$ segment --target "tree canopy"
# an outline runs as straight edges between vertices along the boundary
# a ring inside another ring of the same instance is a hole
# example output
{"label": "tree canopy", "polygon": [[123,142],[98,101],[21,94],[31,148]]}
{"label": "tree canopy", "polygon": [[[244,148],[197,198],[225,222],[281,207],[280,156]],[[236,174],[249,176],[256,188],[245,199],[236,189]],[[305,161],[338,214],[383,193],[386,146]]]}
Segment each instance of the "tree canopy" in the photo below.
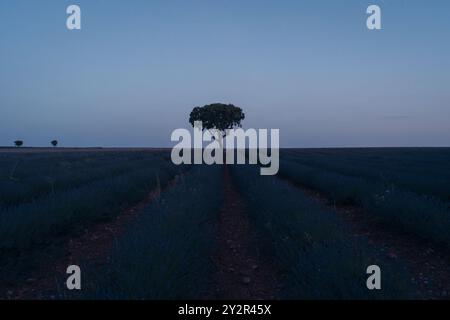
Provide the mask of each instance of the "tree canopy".
{"label": "tree canopy", "polygon": [[209,130],[214,129],[220,130],[225,136],[227,129],[231,129],[235,127],[241,127],[241,122],[246,117],[241,108],[231,104],[214,103],[200,107],[195,107],[190,114],[189,121],[193,127],[195,121],[202,121],[203,129]]}

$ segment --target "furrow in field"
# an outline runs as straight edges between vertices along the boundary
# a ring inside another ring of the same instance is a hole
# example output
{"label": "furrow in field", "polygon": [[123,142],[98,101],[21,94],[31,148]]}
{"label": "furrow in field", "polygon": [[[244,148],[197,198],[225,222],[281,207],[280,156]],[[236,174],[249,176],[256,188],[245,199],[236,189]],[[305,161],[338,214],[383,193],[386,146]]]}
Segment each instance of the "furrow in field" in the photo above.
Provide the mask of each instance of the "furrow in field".
{"label": "furrow in field", "polygon": [[[232,172],[240,192],[242,193],[249,205],[249,217],[261,235],[260,247],[264,249],[266,255],[270,256],[281,272],[282,288],[279,296],[290,299],[406,299],[416,297],[415,287],[402,261],[387,258],[371,247],[368,243],[368,239],[363,235],[359,237],[352,237],[344,220],[336,214],[332,208],[325,207],[316,202],[292,185],[275,177],[260,176],[258,169],[246,166],[234,166]],[[370,290],[366,285],[368,267],[375,264],[382,268],[382,290]]]}
{"label": "furrow in field", "polygon": [[276,298],[280,287],[277,278],[277,274],[274,267],[270,262],[263,258],[260,249],[260,242],[254,226],[249,219],[247,211],[248,209],[244,199],[238,192],[230,175],[228,166],[224,166],[224,202],[220,212],[218,232],[217,238],[218,244],[217,251],[213,258],[217,269],[215,294],[210,298],[227,299],[246,299],[255,300]]}
{"label": "furrow in field", "polygon": [[191,169],[188,174],[175,185],[161,194],[157,201],[152,202],[143,208],[138,216],[116,240],[108,255],[108,259],[101,264],[94,266],[88,261],[83,264],[85,289],[80,293],[61,291],[60,298],[113,299],[192,299],[204,297],[209,290],[214,267],[210,257],[215,247],[215,233],[222,194],[221,170],[217,167],[197,167]]}
{"label": "furrow in field", "polygon": [[26,279],[25,283],[17,283],[15,288],[8,288],[6,299],[52,299],[59,298],[58,293],[65,284],[59,280],[64,279],[66,270],[69,265],[80,265],[81,262],[88,261],[90,265],[102,264],[108,257],[109,252],[113,246],[116,239],[122,235],[126,227],[141,213],[143,208],[160,197],[161,193],[173,188],[182,178],[183,174],[176,176],[165,185],[162,190],[158,187],[150,192],[142,201],[132,207],[128,208],[124,210],[112,220],[95,224],[85,229],[81,235],[69,239],[66,246],[62,257],[46,256],[41,256],[41,263],[37,270],[33,270],[33,275]]}
{"label": "furrow in field", "polygon": [[391,227],[385,223],[381,224],[379,221],[359,207],[350,205],[338,205],[323,193],[313,190],[302,185],[297,182],[293,182],[286,178],[281,178],[285,181],[294,186],[324,208],[334,212],[341,217],[349,225],[351,232],[350,236],[356,241],[362,237],[369,239],[369,245],[373,247],[383,256],[391,260],[399,260],[405,262],[412,276],[412,282],[418,285],[418,293],[421,298],[430,299],[448,299],[450,295],[450,271],[448,267],[450,264],[450,250],[446,247],[437,245],[429,241],[424,240],[413,234]]}

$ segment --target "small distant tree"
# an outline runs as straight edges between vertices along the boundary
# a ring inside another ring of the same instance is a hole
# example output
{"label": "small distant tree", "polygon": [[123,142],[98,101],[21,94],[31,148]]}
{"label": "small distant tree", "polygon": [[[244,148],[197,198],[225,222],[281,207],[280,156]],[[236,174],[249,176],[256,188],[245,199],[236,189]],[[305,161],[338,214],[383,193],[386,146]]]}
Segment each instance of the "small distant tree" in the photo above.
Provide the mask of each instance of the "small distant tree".
{"label": "small distant tree", "polygon": [[52,139],[51,144],[53,147],[57,147],[58,143],[58,141],[57,140],[53,140]]}
{"label": "small distant tree", "polygon": [[23,145],[23,141],[21,140],[18,140],[14,141],[15,146],[17,147],[21,147]]}
{"label": "small distant tree", "polygon": [[236,127],[241,127],[241,121],[245,119],[245,115],[241,108],[236,106],[232,104],[215,103],[199,107],[195,107],[190,114],[189,122],[193,127],[195,121],[202,121],[203,130],[208,130],[215,129],[221,132],[224,138],[227,134],[227,130]]}

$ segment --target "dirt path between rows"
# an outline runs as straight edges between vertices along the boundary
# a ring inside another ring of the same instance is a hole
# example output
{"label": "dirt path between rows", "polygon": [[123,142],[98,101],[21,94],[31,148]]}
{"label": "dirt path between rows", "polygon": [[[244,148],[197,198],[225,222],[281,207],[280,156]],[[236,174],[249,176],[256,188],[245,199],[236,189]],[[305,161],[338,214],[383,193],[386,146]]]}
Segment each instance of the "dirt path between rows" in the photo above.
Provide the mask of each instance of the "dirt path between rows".
{"label": "dirt path between rows", "polygon": [[246,299],[251,300],[276,299],[280,288],[277,278],[276,270],[272,264],[263,257],[259,250],[258,237],[249,220],[246,210],[246,205],[242,197],[237,191],[230,176],[229,169],[225,164],[224,169],[224,204],[220,211],[217,240],[218,246],[217,252],[212,258],[217,268],[217,272],[215,278],[215,284],[216,290],[209,299]]}
{"label": "dirt path between rows", "polygon": [[351,236],[357,241],[362,237],[366,237],[369,241],[369,243],[388,259],[398,259],[405,262],[413,277],[411,280],[418,288],[417,296],[423,299],[450,299],[450,250],[410,234],[378,222],[360,207],[352,206],[334,205],[324,194],[293,182],[288,179],[283,177],[281,179],[296,187],[326,208],[333,210],[342,217],[350,227],[352,232]]}
{"label": "dirt path between rows", "polygon": [[6,299],[24,299],[28,300],[47,299],[60,299],[60,296],[56,296],[58,291],[65,290],[65,283],[60,280],[67,277],[66,270],[69,265],[77,265],[81,267],[83,262],[89,262],[90,265],[100,265],[107,261],[109,252],[117,238],[124,232],[126,226],[135,219],[142,209],[150,203],[158,198],[162,192],[178,183],[182,175],[175,176],[162,190],[159,187],[148,194],[146,198],[134,206],[125,210],[119,215],[109,221],[96,224],[86,228],[80,236],[70,239],[66,245],[63,257],[46,256],[42,256],[40,265],[37,270],[32,273],[36,276],[26,279],[26,283],[18,283],[16,288],[10,288],[6,294]]}

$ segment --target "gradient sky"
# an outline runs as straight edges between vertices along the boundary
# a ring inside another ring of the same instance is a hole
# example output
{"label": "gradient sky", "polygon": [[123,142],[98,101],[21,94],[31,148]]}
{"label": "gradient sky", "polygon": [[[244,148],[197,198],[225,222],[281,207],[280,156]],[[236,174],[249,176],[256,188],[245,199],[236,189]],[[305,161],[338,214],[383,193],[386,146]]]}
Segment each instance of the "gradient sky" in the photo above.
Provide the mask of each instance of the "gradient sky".
{"label": "gradient sky", "polygon": [[[27,146],[47,146],[54,137],[64,146],[174,146],[169,137],[174,128],[189,127],[188,116],[193,106],[216,102],[233,103],[242,107],[246,113],[245,127],[280,129],[281,145],[287,147],[414,146],[450,146],[450,1],[380,0],[294,0],[201,0],[164,1],[64,0],[0,0],[0,145],[11,145],[14,140],[22,138]],[[66,30],[66,6],[77,3],[82,9],[82,31]],[[370,3],[382,8],[382,31],[369,31],[366,27],[366,9]]]}

